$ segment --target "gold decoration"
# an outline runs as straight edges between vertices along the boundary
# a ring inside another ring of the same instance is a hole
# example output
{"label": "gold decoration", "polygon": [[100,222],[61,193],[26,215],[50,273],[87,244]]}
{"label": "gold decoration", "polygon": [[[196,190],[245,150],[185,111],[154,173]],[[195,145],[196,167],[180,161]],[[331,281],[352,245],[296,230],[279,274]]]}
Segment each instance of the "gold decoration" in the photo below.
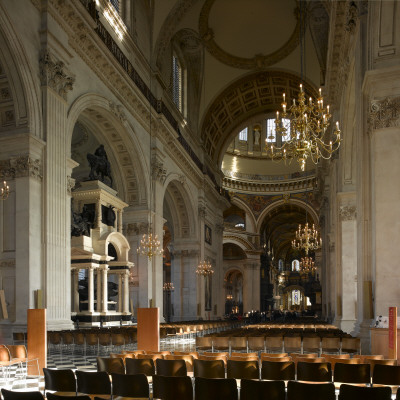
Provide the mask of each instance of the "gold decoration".
{"label": "gold decoration", "polygon": [[8,198],[9,194],[9,186],[8,186],[6,181],[3,182],[3,187],[1,189],[1,194],[0,196],[1,200],[6,200]]}
{"label": "gold decoration", "polygon": [[205,260],[203,261],[201,261],[197,267],[196,272],[197,275],[204,276],[211,275],[215,272],[214,271],[210,262],[211,261]]}
{"label": "gold decoration", "polygon": [[314,251],[322,247],[322,240],[319,236],[319,232],[315,228],[314,223],[310,229],[308,223],[306,223],[303,229],[300,223],[295,238],[292,242],[292,248],[298,250],[304,249],[307,256],[310,250]]}
{"label": "gold decoration", "polygon": [[143,234],[143,236],[140,242],[140,246],[137,249],[137,253],[140,255],[147,256],[149,260],[151,260],[153,256],[161,255],[163,254],[163,250],[160,246],[160,241],[158,240],[158,236],[157,234],[153,235],[153,234],[150,230],[148,234]]}
{"label": "gold decoration", "polygon": [[[266,148],[267,153],[273,160],[282,161],[290,163],[295,158],[299,164],[303,172],[305,169],[306,162],[309,158],[316,165],[321,159],[330,159],[332,155],[339,147],[341,142],[339,122],[336,122],[336,126],[332,136],[332,141],[327,136],[327,129],[330,123],[331,116],[328,104],[325,109],[321,92],[319,88],[319,96],[315,103],[311,97],[307,103],[301,83],[297,102],[293,98],[293,103],[287,111],[286,95],[283,92],[282,113],[282,118],[289,119],[290,123],[283,123],[279,111],[277,111],[275,120],[276,132],[281,134],[282,138],[287,137],[280,148],[274,144],[272,144]],[[267,140],[275,139],[272,134]]]}
{"label": "gold decoration", "polygon": [[302,271],[308,273],[314,273],[316,269],[314,260],[310,257],[309,257],[305,256],[307,257],[301,258],[300,265],[301,272]]}

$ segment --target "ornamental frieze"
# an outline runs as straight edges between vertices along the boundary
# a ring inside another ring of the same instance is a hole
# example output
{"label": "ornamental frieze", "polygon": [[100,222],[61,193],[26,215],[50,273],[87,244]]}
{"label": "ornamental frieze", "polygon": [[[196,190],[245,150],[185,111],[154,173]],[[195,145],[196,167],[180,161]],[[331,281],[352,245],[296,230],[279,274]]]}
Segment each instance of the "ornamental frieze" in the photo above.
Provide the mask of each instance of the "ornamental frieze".
{"label": "ornamental frieze", "polygon": [[29,155],[21,156],[7,160],[2,160],[0,164],[1,174],[2,179],[13,179],[21,177],[32,177],[41,180],[42,178],[42,165],[40,159],[32,159]]}
{"label": "ornamental frieze", "polygon": [[392,127],[396,127],[400,126],[400,97],[395,97],[389,98],[390,97],[380,100],[375,100],[371,101],[371,103],[368,117],[369,131],[384,128]]}
{"label": "ornamental frieze", "polygon": [[159,181],[160,183],[164,183],[166,179],[166,169],[164,169],[164,166],[162,162],[153,157],[151,165],[153,179]]}

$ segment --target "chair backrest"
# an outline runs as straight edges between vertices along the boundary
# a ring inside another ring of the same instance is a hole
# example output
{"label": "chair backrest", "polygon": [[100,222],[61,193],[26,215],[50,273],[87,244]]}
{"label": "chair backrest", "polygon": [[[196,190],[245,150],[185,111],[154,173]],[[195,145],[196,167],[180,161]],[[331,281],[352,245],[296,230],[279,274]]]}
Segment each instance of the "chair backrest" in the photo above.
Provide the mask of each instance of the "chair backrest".
{"label": "chair backrest", "polygon": [[117,373],[124,374],[125,372],[125,367],[123,358],[97,357],[97,371],[104,371],[108,373],[109,374],[113,373]]}
{"label": "chair backrest", "polygon": [[227,378],[244,379],[259,379],[259,369],[258,360],[244,361],[240,361],[228,359],[227,364]]}
{"label": "chair backrest", "polygon": [[8,348],[12,359],[26,359],[27,357],[27,350],[25,345],[21,344],[17,345],[7,345],[7,349]]}
{"label": "chair backrest", "polygon": [[46,396],[47,400],[92,400],[90,396],[88,395],[69,396],[65,395],[61,395],[54,393],[46,393]]}
{"label": "chair backrest", "polygon": [[156,374],[158,375],[169,376],[187,376],[187,371],[186,364],[185,360],[179,360],[157,359],[156,362]]}
{"label": "chair backrest", "polygon": [[250,352],[246,353],[240,352],[234,352],[232,351],[230,355],[230,357],[252,357],[250,356],[258,357],[258,352]]}
{"label": "chair backrest", "polygon": [[325,358],[321,357],[298,357],[294,360],[296,365],[299,362],[318,363],[327,362]]}
{"label": "chair backrest", "polygon": [[379,360],[369,359],[371,360],[366,360],[365,363],[369,363],[371,367],[371,378],[373,375],[375,366],[377,365],[396,366],[397,366],[397,360],[395,359],[377,359]]}
{"label": "chair backrest", "polygon": [[286,352],[289,349],[301,349],[302,344],[302,340],[300,335],[296,336],[285,336],[284,339],[284,346]]}
{"label": "chair backrest", "polygon": [[314,350],[320,349],[320,342],[321,340],[319,336],[314,336],[310,337],[306,336],[304,337],[303,338],[303,351],[306,350]]}
{"label": "chair backrest", "polygon": [[99,333],[98,336],[98,342],[100,345],[107,346],[111,344],[111,334],[109,333]]}
{"label": "chair backrest", "polygon": [[322,337],[321,340],[321,352],[325,351],[330,352],[338,352],[340,351],[341,343],[340,337]]}
{"label": "chair backrest", "polygon": [[145,374],[146,376],[150,376],[155,375],[155,367],[153,359],[137,359],[139,358],[133,359],[128,358],[125,360],[126,366],[126,375]]}
{"label": "chair backrest", "polygon": [[201,360],[209,360],[207,361],[214,360],[222,360],[225,366],[227,361],[227,356],[223,355],[210,356],[206,355],[199,355],[198,359]]}
{"label": "chair backrest", "polygon": [[136,358],[139,359],[151,359],[155,362],[158,359],[163,359],[164,357],[164,355],[160,354],[136,354]]}
{"label": "chair backrest", "polygon": [[264,350],[265,346],[265,337],[263,336],[248,336],[247,341],[248,339],[248,349],[251,350]]}
{"label": "chair backrest", "polygon": [[338,400],[391,400],[392,391],[390,387],[371,387],[348,385],[345,384],[340,386]]}
{"label": "chair backrest", "polygon": [[382,355],[359,355],[354,357],[361,359],[361,363],[365,363],[369,362],[366,360],[375,360],[384,359],[384,356]]}
{"label": "chair backrest", "polygon": [[74,372],[70,369],[53,369],[43,368],[44,378],[44,391],[49,390],[63,392],[67,392],[76,393],[76,381]]}
{"label": "chair backrest", "polygon": [[320,399],[329,400],[336,400],[335,387],[333,383],[308,383],[293,381],[289,381],[287,388],[287,400],[322,400]]}
{"label": "chair backrest", "polygon": [[230,339],[230,343],[231,349],[239,350],[242,349],[247,351],[247,337],[243,336],[232,336]]}
{"label": "chair backrest", "polygon": [[117,346],[124,346],[125,344],[125,339],[124,334],[120,333],[112,333],[111,336],[111,341],[112,345]]}
{"label": "chair backrest", "polygon": [[342,340],[342,346],[341,350],[345,352],[356,352],[360,351],[360,338],[347,338],[343,337]]}
{"label": "chair backrest", "polygon": [[211,357],[218,356],[224,356],[228,357],[229,356],[229,352],[203,352],[202,355],[205,356],[213,356]]}
{"label": "chair backrest", "polygon": [[265,348],[268,349],[278,349],[282,350],[283,344],[283,336],[281,335],[277,336],[266,336],[265,339]]}
{"label": "chair backrest", "polygon": [[128,375],[115,373],[112,373],[112,385],[113,397],[117,396],[128,397],[149,397],[149,385],[148,380],[145,374]]}
{"label": "chair backrest", "polygon": [[272,380],[295,380],[295,365],[293,361],[280,362],[278,361],[262,361],[261,375],[261,379]]}
{"label": "chair backrest", "polygon": [[212,379],[199,377],[195,377],[195,400],[222,400],[220,399],[238,400],[238,396],[237,385],[236,379],[225,379],[227,378],[219,379]]}
{"label": "chair backrest", "polygon": [[225,378],[225,365],[223,360],[206,360],[196,359],[193,361],[194,371],[194,377],[213,378]]}
{"label": "chair backrest", "polygon": [[106,395],[111,394],[111,384],[108,373],[104,371],[96,372],[91,372],[79,370],[75,371],[77,382],[77,393],[87,394],[91,395],[98,394]]}
{"label": "chair backrest", "polygon": [[213,348],[216,349],[229,349],[230,345],[230,337],[224,336],[216,336],[212,338],[213,342]]}
{"label": "chair backrest", "polygon": [[260,355],[260,357],[267,356],[265,357],[273,358],[271,357],[277,358],[288,357],[288,353],[284,352],[285,353],[271,353],[261,352]]}
{"label": "chair backrest", "polygon": [[146,351],[145,354],[154,355],[162,355],[162,356],[166,355],[170,355],[171,353],[171,351]]}
{"label": "chair backrest", "polygon": [[334,375],[334,382],[361,384],[365,384],[370,383],[370,364],[347,364],[338,362],[335,364]]}
{"label": "chair backrest", "polygon": [[400,386],[400,366],[395,365],[391,365],[375,364],[374,369],[372,375],[372,383],[374,384],[395,385]]}
{"label": "chair backrest", "polygon": [[0,361],[3,362],[7,362],[11,360],[11,355],[9,349],[4,345],[0,345]]}
{"label": "chair backrest", "polygon": [[153,375],[153,398],[165,400],[193,400],[193,390],[192,381],[190,377],[186,376],[171,376]]}
{"label": "chair backrest", "polygon": [[243,379],[241,380],[240,399],[241,400],[285,400],[285,381],[262,381]]}
{"label": "chair backrest", "polygon": [[2,396],[3,400],[43,400],[44,398],[40,391],[28,391],[24,392],[18,391],[14,391],[3,389],[1,389]]}
{"label": "chair backrest", "polygon": [[196,349],[202,350],[203,349],[211,349],[212,347],[212,337],[210,336],[200,337],[202,336],[197,336],[196,339]]}
{"label": "chair backrest", "polygon": [[278,357],[280,358],[274,357],[270,357],[263,355],[265,356],[261,356],[260,361],[260,362],[264,361],[281,362],[285,362],[292,361],[292,358],[288,356],[289,357]]}
{"label": "chair backrest", "polygon": [[174,354],[172,355],[165,355],[164,358],[166,360],[184,360],[186,364],[187,373],[188,372],[193,372],[193,361],[194,357],[191,355],[180,355]]}
{"label": "chair backrest", "polygon": [[198,358],[199,354],[197,351],[188,352],[182,351],[175,351],[174,350],[173,355],[186,355],[193,356],[193,358]]}
{"label": "chair backrest", "polygon": [[330,363],[324,362],[313,363],[307,362],[297,362],[297,380],[300,381],[328,382],[332,382],[332,376],[331,367]]}
{"label": "chair backrest", "polygon": [[258,361],[258,357],[257,355],[239,356],[235,356],[233,355],[229,357],[228,360],[243,361]]}

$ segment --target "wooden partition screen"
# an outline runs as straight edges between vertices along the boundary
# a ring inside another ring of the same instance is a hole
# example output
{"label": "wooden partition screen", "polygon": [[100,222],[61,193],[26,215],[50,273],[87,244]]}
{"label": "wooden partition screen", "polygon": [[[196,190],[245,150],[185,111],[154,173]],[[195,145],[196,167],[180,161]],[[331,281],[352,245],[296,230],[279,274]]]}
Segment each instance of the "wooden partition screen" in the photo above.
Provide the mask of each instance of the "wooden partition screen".
{"label": "wooden partition screen", "polygon": [[154,351],[160,351],[159,328],[159,308],[137,308],[137,347],[139,350]]}
{"label": "wooden partition screen", "polygon": [[[47,343],[46,320],[46,309],[28,309],[27,328],[27,341],[28,359],[38,359],[39,365],[39,373],[43,375],[43,370],[47,365]],[[36,375],[38,374],[36,362],[28,362],[28,375]]]}

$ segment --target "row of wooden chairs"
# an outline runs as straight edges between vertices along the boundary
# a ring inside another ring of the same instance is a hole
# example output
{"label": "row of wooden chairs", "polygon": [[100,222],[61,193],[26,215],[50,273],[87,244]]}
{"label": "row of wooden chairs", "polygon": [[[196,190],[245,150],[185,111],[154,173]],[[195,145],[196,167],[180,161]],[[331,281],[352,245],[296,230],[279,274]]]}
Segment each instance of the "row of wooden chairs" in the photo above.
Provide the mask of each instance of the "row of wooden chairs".
{"label": "row of wooden chairs", "polygon": [[[111,382],[106,372],[94,372],[76,371],[76,387],[73,386],[73,380],[70,387],[59,385],[47,386],[45,393],[48,400],[64,400],[66,396],[59,396],[58,393],[97,396],[97,398],[108,399],[119,396],[135,398],[150,399],[150,393],[148,380],[144,374],[133,375],[111,374]],[[223,399],[238,400],[238,381],[234,378],[222,378],[218,379],[201,377],[195,377],[193,387],[193,380],[186,376],[172,376],[152,375],[152,398],[167,400],[194,400],[218,400]],[[310,383],[288,380],[287,391],[283,380],[262,381],[242,378],[240,382],[240,400],[264,399],[289,400],[315,400],[319,399],[336,400],[335,385],[331,382]],[[357,386],[344,384],[340,386],[339,400],[390,400],[392,392],[391,387],[379,387]],[[4,391],[3,396],[4,400],[41,400],[43,397],[29,395],[19,392],[19,398],[14,392]],[[71,370],[67,370],[70,374],[75,375]],[[400,399],[399,390],[396,399]],[[54,393],[47,392],[54,389]]]}
{"label": "row of wooden chairs", "polygon": [[357,354],[361,354],[360,338],[323,337],[321,338],[317,336],[312,337],[288,336],[276,335],[278,336],[212,336],[196,337],[196,351],[206,350],[217,351],[224,350],[229,352],[236,351],[242,351],[247,352],[251,351],[276,352],[300,352],[304,353],[308,352],[329,353],[335,353],[339,354],[344,353]]}

